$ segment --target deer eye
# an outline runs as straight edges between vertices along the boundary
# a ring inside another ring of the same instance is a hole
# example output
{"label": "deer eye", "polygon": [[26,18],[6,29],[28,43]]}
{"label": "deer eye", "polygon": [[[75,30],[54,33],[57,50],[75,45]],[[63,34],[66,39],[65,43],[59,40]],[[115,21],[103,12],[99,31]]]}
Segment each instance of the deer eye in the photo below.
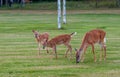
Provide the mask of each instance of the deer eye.
{"label": "deer eye", "polygon": [[76,58],[79,58],[79,55],[77,51],[76,56]]}
{"label": "deer eye", "polygon": [[79,55],[77,55],[76,58],[79,58]]}

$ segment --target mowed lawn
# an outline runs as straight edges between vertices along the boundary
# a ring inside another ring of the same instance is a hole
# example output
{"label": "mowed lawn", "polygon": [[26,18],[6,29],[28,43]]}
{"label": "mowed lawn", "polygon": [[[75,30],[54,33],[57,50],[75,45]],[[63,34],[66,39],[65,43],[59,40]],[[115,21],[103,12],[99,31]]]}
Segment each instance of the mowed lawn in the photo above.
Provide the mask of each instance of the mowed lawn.
{"label": "mowed lawn", "polygon": [[[36,13],[32,14],[20,13],[1,13],[0,16],[0,77],[119,77],[120,75],[120,14],[94,14],[96,13],[88,14],[68,14],[67,17],[67,24],[62,24],[62,30],[58,30],[57,27],[57,15],[55,14],[40,14]],[[107,42],[107,60],[105,63],[104,61],[100,62],[99,63],[100,47],[97,43],[95,46],[95,50],[97,57],[97,62],[95,63],[94,64],[93,55],[90,47],[88,48],[86,53],[84,62],[76,64],[75,59],[75,53],[74,48],[79,48],[81,44],[82,39],[85,33],[88,31],[97,28],[102,29],[106,31],[107,35],[106,34]],[[67,48],[63,45],[57,46],[58,59],[55,59],[55,55],[51,54],[52,50],[51,49],[49,54],[46,53],[46,50],[41,49],[41,53],[40,57],[38,54],[38,50],[36,41],[33,35],[32,30],[38,30],[40,33],[45,32],[49,32],[50,36],[50,38],[52,38],[58,35],[67,33],[69,34],[73,32],[77,32],[77,35],[73,36],[71,42],[72,48],[73,46],[72,54],[73,58],[71,60],[70,57],[70,53],[66,59],[64,56],[66,49]]]}

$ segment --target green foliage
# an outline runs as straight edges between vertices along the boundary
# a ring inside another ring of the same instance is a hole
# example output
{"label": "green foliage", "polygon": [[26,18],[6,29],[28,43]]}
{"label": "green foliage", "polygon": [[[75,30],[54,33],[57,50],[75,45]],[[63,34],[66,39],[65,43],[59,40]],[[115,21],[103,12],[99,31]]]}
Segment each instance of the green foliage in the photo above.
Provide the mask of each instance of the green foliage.
{"label": "green foliage", "polygon": [[[120,21],[120,14],[68,14],[67,17],[67,24],[62,24],[63,30],[57,30],[57,15],[53,14],[38,14],[37,12],[33,14],[25,13],[14,13],[14,10],[11,14],[7,13],[1,13],[0,16],[0,68],[0,77],[97,77],[119,77],[120,75],[120,51],[120,40],[119,42],[120,37],[119,35],[120,33],[119,28],[120,30],[120,25],[119,27]],[[74,48],[79,48],[82,39],[84,34],[88,31],[95,28],[99,28],[105,30],[107,33],[107,60],[108,61],[104,62],[105,61],[99,62],[99,55],[100,49],[99,45],[95,45],[95,49],[97,57],[97,61],[95,64],[93,60],[93,55],[90,46],[87,50],[85,57],[85,61],[82,63],[76,64],[75,61],[75,55]],[[48,55],[45,50],[41,49],[41,54],[42,55],[38,56],[37,44],[34,38],[32,31],[32,29],[37,30],[41,33],[42,32],[49,32],[50,34],[50,38],[51,38],[60,34],[68,33],[69,34],[73,32],[78,32],[76,33],[78,34],[73,37],[72,36],[71,44],[73,48],[73,59],[70,60],[70,53],[66,59],[64,56],[66,49],[65,45],[57,46],[58,58],[59,59],[55,59],[55,57],[52,53],[51,55],[52,49]]]}
{"label": "green foliage", "polygon": [[[87,9],[96,9],[97,7],[97,9],[101,8],[99,9],[104,8],[119,8],[119,5],[115,3],[119,3],[115,1],[117,0],[109,0],[107,1],[103,0],[98,2],[96,6],[96,1],[80,1],[70,0],[72,1],[68,1],[67,0],[66,5],[67,10],[72,10]],[[19,9],[34,10],[57,10],[57,1],[53,1],[49,0],[51,2],[42,1],[44,2],[38,2],[26,3],[24,7],[21,7],[21,5],[16,3],[13,4],[12,7],[7,7],[9,6],[4,5],[1,7],[0,8],[1,10],[10,9],[8,10],[17,9],[18,10]]]}

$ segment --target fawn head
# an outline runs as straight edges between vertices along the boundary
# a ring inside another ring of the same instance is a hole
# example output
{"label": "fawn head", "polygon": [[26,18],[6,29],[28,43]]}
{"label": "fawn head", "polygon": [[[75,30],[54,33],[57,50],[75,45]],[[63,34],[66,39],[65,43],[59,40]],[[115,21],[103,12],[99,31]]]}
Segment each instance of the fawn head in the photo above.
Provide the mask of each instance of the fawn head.
{"label": "fawn head", "polygon": [[37,31],[33,30],[32,31],[34,34],[35,38],[37,38],[39,34]]}

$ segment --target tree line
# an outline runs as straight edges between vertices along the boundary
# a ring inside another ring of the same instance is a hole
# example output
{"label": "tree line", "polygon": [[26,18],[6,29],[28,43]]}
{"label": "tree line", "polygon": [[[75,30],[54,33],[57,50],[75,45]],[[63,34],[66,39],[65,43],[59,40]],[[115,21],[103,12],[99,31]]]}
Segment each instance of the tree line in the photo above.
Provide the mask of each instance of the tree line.
{"label": "tree line", "polygon": [[[31,3],[38,2],[57,2],[57,0],[0,0],[0,6],[6,5],[7,6],[11,7],[13,3],[16,3],[21,5],[22,7],[26,5],[24,4],[31,2]],[[86,2],[87,3],[92,2],[90,3],[95,3],[96,8],[97,7],[100,7],[100,3],[102,2],[105,2],[107,7],[107,3],[108,5],[111,1],[111,5],[110,6],[112,7],[114,3],[114,6],[119,7],[120,7],[120,0],[65,0],[68,1],[74,1],[78,2],[76,1],[82,2]],[[63,0],[61,0],[61,1],[62,1]],[[105,3],[103,3],[103,4],[104,4]]]}
{"label": "tree line", "polygon": [[[116,2],[116,6],[119,7],[120,7],[120,0],[65,0],[68,1],[84,1],[88,2],[86,1],[91,2],[89,1],[94,2],[96,3],[96,7],[98,7],[99,2],[104,1],[108,1],[108,2],[112,1]],[[58,0],[31,0],[34,2],[46,2],[44,1],[51,2],[56,2]]]}
{"label": "tree line", "polygon": [[0,6],[6,5],[7,6],[11,7],[13,3],[19,3],[21,6],[25,6],[25,3],[28,2],[32,1],[33,0],[0,0]]}

